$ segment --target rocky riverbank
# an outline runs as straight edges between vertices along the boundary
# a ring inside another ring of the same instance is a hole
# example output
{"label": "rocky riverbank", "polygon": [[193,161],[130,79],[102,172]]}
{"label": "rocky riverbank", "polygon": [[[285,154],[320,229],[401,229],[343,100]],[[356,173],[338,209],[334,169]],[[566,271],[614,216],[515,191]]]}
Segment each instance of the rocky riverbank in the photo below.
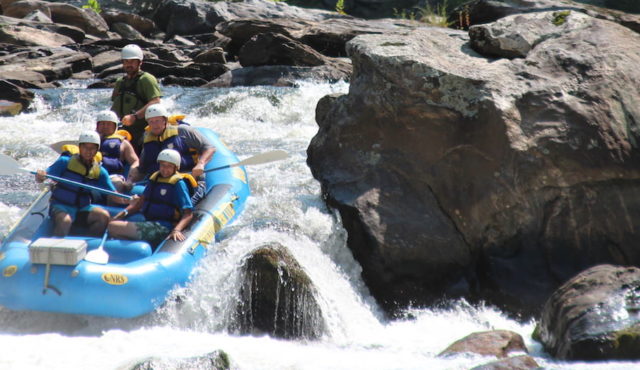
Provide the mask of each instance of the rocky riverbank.
{"label": "rocky riverbank", "polygon": [[351,73],[350,60],[346,58],[345,43],[355,36],[368,33],[385,33],[418,25],[414,22],[399,20],[366,21],[329,11],[297,8],[282,2],[255,0],[244,2],[210,2],[186,0],[150,0],[128,5],[126,1],[103,1],[101,13],[62,2],[2,0],[0,22],[0,72],[3,82],[12,88],[0,91],[0,99],[21,103],[24,110],[29,106],[28,92],[21,90],[54,87],[58,81],[73,78],[89,78],[99,80],[90,87],[110,87],[122,72],[119,57],[119,49],[128,43],[136,43],[145,49],[144,70],[154,74],[163,85],[206,86],[212,87],[266,85],[289,86],[300,80],[348,80]]}

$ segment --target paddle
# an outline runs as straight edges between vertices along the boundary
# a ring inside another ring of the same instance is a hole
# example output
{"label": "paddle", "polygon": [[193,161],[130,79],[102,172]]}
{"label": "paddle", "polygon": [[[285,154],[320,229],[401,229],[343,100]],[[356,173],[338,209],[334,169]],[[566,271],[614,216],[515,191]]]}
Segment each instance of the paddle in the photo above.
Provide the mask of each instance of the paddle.
{"label": "paddle", "polygon": [[268,152],[259,154],[248,158],[236,163],[215,168],[206,170],[203,172],[210,172],[222,169],[240,166],[253,165],[262,164],[280,160],[284,159],[288,157],[288,153],[283,150],[275,150]]}
{"label": "paddle", "polygon": [[[11,175],[23,172],[34,174],[37,173],[20,167],[20,164],[11,157],[4,154],[0,153],[0,175]],[[129,200],[133,198],[128,195],[115,192],[105,189],[90,185],[77,182],[63,178],[51,175],[46,175],[47,178],[60,182],[61,182],[92,190],[106,194],[124,198]]]}
{"label": "paddle", "polygon": [[109,259],[109,254],[105,251],[103,247],[108,235],[108,229],[106,229],[99,246],[97,249],[92,250],[87,253],[84,259],[87,261],[98,264],[106,264]]}
{"label": "paddle", "polygon": [[77,140],[63,140],[49,145],[49,147],[58,153],[62,153],[62,147],[66,145],[77,145]]}

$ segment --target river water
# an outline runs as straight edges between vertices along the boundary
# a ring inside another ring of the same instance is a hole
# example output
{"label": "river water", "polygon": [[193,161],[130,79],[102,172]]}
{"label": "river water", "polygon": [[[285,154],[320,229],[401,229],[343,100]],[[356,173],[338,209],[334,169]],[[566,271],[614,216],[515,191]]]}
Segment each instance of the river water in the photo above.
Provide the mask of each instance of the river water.
{"label": "river water", "polygon": [[[489,357],[466,355],[447,358],[436,357],[449,344],[473,332],[497,329],[514,330],[522,335],[530,353],[542,367],[556,369],[625,369],[634,367],[632,363],[612,362],[595,364],[558,362],[549,359],[539,344],[529,338],[535,323],[518,323],[492,307],[473,307],[462,301],[442,310],[426,309],[407,310],[406,319],[385,321],[360,278],[360,268],[346,246],[346,235],[338,217],[322,203],[319,183],[314,180],[306,163],[306,149],[317,128],[314,118],[316,102],[325,94],[349,91],[346,83],[330,84],[301,83],[297,88],[254,87],[250,88],[208,89],[164,87],[164,101],[170,112],[186,114],[190,124],[213,128],[240,159],[275,149],[285,149],[291,156],[283,161],[247,167],[253,195],[241,217],[226,228],[200,267],[192,283],[174,294],[181,296],[180,304],[174,301],[143,317],[130,320],[33,312],[16,312],[0,307],[0,369],[124,369],[151,356],[175,361],[220,349],[227,353],[234,369],[466,369],[495,360]],[[277,241],[287,248],[314,281],[329,333],[319,341],[286,341],[263,336],[240,336],[229,334],[232,307],[238,291],[239,267],[243,259],[252,249]],[[109,89],[86,90],[86,82],[70,81],[58,89],[36,91],[35,111],[10,118],[0,118],[0,151],[17,159],[23,167],[34,170],[47,167],[58,156],[48,145],[57,141],[75,139],[82,130],[93,129],[96,112],[109,107]],[[30,175],[0,176],[0,238],[4,236],[40,190]]]}

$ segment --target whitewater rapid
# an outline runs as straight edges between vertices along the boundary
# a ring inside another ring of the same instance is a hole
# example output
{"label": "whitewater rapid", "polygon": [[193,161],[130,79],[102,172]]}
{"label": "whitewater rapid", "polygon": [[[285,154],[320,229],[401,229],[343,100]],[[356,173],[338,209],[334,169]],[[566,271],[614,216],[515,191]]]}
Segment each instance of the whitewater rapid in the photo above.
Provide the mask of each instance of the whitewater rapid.
{"label": "whitewater rapid", "polygon": [[[186,357],[200,356],[216,350],[226,351],[235,369],[466,369],[495,360],[489,357],[469,355],[441,358],[436,356],[451,343],[473,332],[497,329],[514,330],[522,335],[531,354],[539,364],[548,368],[586,369],[628,369],[631,363],[566,364],[549,360],[537,343],[529,338],[535,323],[518,323],[492,307],[473,307],[462,301],[445,310],[409,309],[404,320],[386,321],[360,278],[361,269],[346,246],[346,234],[337,215],[322,203],[319,184],[314,180],[306,163],[306,149],[317,128],[314,118],[316,102],[326,94],[348,92],[347,83],[329,84],[301,83],[297,88],[262,87],[219,89],[163,87],[165,104],[173,114],[186,114],[186,121],[194,125],[213,128],[240,159],[275,149],[285,149],[291,156],[286,160],[247,168],[253,194],[240,218],[227,227],[198,270],[192,284],[173,293],[181,300],[172,300],[152,314],[131,320],[34,312],[14,312],[0,307],[0,369],[124,369],[151,356],[176,361]],[[251,250],[275,242],[284,245],[307,272],[317,289],[319,302],[329,331],[320,341],[286,341],[263,336],[235,336],[228,332],[238,291],[239,267],[243,259]],[[37,90],[32,112],[0,119],[0,150],[18,160],[23,167],[30,169],[46,168],[58,156],[48,145],[58,141],[75,139],[82,130],[93,129],[96,112],[109,107],[109,89],[86,90],[87,81],[69,81],[61,89]],[[30,175],[0,176],[0,238],[4,236],[40,190]]]}

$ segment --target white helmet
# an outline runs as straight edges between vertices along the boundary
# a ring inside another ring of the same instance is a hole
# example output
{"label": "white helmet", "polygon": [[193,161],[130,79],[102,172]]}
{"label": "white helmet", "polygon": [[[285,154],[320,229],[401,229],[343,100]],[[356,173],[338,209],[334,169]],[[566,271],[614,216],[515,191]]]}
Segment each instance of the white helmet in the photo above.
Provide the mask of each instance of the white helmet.
{"label": "white helmet", "polygon": [[178,151],[171,149],[163,149],[158,155],[157,160],[158,162],[163,161],[171,163],[175,165],[176,165],[177,169],[180,169],[181,157]]}
{"label": "white helmet", "polygon": [[94,131],[86,131],[82,133],[81,133],[78,140],[78,144],[86,143],[90,143],[97,144],[99,149],[101,141],[98,133]]}
{"label": "white helmet", "polygon": [[122,60],[131,59],[137,59],[141,61],[143,60],[143,52],[141,48],[137,45],[135,44],[129,44],[122,48],[121,53],[121,58]]}
{"label": "white helmet", "polygon": [[158,117],[162,116],[163,117],[168,118],[168,113],[166,109],[160,104],[154,104],[147,107],[145,114],[145,120],[147,120],[154,117]]}
{"label": "white helmet", "polygon": [[113,122],[117,125],[119,121],[116,114],[113,111],[107,110],[98,113],[96,118],[96,122],[104,121]]}

